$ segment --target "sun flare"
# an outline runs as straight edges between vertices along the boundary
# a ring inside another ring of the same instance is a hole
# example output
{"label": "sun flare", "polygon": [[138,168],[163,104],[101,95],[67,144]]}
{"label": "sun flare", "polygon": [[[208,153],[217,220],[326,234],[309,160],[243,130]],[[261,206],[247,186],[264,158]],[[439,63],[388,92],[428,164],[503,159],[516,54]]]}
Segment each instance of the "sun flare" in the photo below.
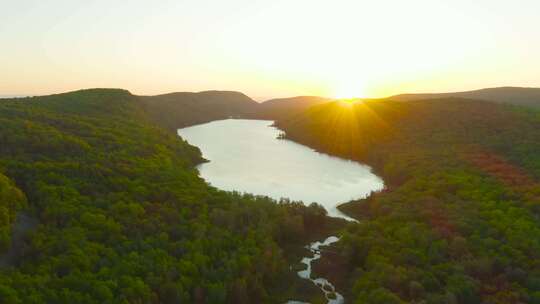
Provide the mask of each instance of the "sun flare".
{"label": "sun flare", "polygon": [[338,102],[338,103],[341,107],[348,108],[352,108],[356,101],[355,99],[340,99]]}
{"label": "sun flare", "polygon": [[361,82],[357,81],[350,81],[350,80],[338,85],[337,85],[335,90],[334,91],[334,98],[339,99],[352,99],[356,98],[363,97],[365,93],[365,89]]}

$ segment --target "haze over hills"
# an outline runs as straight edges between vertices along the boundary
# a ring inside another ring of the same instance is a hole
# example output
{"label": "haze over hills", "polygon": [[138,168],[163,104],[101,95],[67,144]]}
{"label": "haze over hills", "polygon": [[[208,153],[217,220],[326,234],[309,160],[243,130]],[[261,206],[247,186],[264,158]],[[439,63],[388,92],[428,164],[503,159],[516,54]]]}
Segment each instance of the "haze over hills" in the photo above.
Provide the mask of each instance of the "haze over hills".
{"label": "haze over hills", "polygon": [[332,101],[332,99],[330,98],[315,96],[299,96],[295,97],[272,99],[261,103],[257,109],[255,116],[258,118],[267,119],[279,119],[284,118],[288,116],[297,114],[303,111],[312,106],[323,103]]}
{"label": "haze over hills", "polygon": [[[167,129],[172,130],[192,125],[204,123],[216,120],[231,118],[240,118],[281,120],[295,116],[314,106],[338,100],[333,98],[314,96],[301,96],[273,99],[258,103],[241,92],[212,90],[199,92],[180,92],[151,96],[137,96],[133,95],[140,104],[142,108],[154,122]],[[452,97],[481,100],[532,107],[540,107],[540,88],[501,87],[462,92],[414,94],[401,94],[385,98],[390,100],[401,101],[436,99]],[[358,99],[365,101],[371,99]]]}
{"label": "haze over hills", "polygon": [[142,107],[155,122],[168,129],[173,130],[188,126],[226,118],[243,118],[275,120],[298,114],[312,106],[331,101],[333,99],[323,97],[311,96],[300,96],[288,98],[273,99],[259,103],[242,93],[233,91],[204,91],[196,93],[188,92],[172,93],[154,96],[139,96]]}
{"label": "haze over hills", "polygon": [[[152,120],[167,129],[171,130],[221,119],[234,118],[268,119],[275,120],[298,114],[312,106],[334,100],[325,97],[311,96],[301,96],[286,98],[273,99],[259,103],[241,92],[231,91],[210,90],[199,92],[177,92],[151,96],[139,96],[133,95],[133,100],[137,101]],[[64,93],[48,95],[52,96],[71,93]],[[10,98],[16,98],[24,96],[10,96]]]}
{"label": "haze over hills", "polygon": [[228,91],[204,91],[202,92],[182,92],[151,96],[140,96],[139,99],[142,104],[143,109],[156,121],[162,126],[168,129],[176,129],[187,126],[232,117],[243,117],[255,111],[259,104],[249,97],[240,92]]}
{"label": "haze over hills", "polygon": [[[333,98],[314,96],[301,96],[273,99],[259,103],[242,93],[233,91],[205,91],[197,93],[188,92],[172,93],[154,96],[140,96],[139,98],[145,110],[157,123],[166,128],[172,130],[183,127],[231,117],[238,118],[281,120],[295,116],[314,106],[338,100]],[[424,94],[402,94],[393,96],[385,99],[399,101],[405,101],[448,98],[452,97],[487,101],[532,107],[540,107],[540,88],[499,87],[501,88],[490,88],[464,92]],[[364,101],[375,101],[384,99],[357,99]]]}
{"label": "haze over hills", "polygon": [[259,103],[242,93],[233,91],[204,91],[196,93],[188,92],[172,93],[154,96],[140,96],[143,107],[150,115],[163,126],[173,129],[230,117],[239,118],[272,119],[272,120],[284,118],[288,116],[297,114],[314,105],[332,101],[332,99],[323,97],[313,96],[301,96],[286,98],[273,99]]}
{"label": "haze over hills", "polygon": [[4,99],[19,98],[29,97],[29,95],[13,94],[3,94],[5,95],[0,95],[0,99]]}
{"label": "haze over hills", "polygon": [[476,99],[525,106],[540,107],[540,88],[510,87],[497,87],[495,88],[488,88],[470,91],[443,93],[421,93],[401,94],[389,97],[388,99],[403,101],[444,98],[453,97],[472,99]]}

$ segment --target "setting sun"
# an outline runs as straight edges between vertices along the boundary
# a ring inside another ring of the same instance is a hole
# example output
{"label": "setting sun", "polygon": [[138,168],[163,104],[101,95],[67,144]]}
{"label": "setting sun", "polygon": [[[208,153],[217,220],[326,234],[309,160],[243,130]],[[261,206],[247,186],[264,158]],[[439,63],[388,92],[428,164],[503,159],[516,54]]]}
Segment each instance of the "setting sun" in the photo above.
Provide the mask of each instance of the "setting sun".
{"label": "setting sun", "polygon": [[350,108],[355,104],[357,100],[353,99],[340,99],[338,102],[338,103],[341,107]]}
{"label": "setting sun", "polygon": [[133,1],[4,0],[0,18],[0,303],[283,303],[402,303],[515,303],[540,304],[540,18],[540,0],[336,0],[201,0]]}
{"label": "setting sun", "polygon": [[365,97],[365,87],[361,81],[355,81],[347,80],[340,84],[335,87],[333,97],[339,99],[350,99],[354,98]]}

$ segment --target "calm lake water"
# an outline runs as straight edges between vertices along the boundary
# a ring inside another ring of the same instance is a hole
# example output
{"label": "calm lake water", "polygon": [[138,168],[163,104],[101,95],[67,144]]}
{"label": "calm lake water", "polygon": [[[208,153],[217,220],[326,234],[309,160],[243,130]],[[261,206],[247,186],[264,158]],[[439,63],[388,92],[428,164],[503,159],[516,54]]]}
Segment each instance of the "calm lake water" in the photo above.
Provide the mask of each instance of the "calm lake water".
{"label": "calm lake water", "polygon": [[276,199],[285,198],[302,201],[307,204],[316,202],[324,206],[330,215],[350,219],[336,209],[337,205],[351,200],[365,197],[373,191],[381,190],[384,186],[383,181],[371,171],[368,166],[319,153],[307,147],[288,140],[276,139],[281,131],[271,126],[273,121],[228,119],[185,128],[178,130],[178,134],[191,144],[200,148],[204,157],[210,161],[199,166],[200,175],[212,185],[220,189],[232,191],[233,190],[268,196]]}

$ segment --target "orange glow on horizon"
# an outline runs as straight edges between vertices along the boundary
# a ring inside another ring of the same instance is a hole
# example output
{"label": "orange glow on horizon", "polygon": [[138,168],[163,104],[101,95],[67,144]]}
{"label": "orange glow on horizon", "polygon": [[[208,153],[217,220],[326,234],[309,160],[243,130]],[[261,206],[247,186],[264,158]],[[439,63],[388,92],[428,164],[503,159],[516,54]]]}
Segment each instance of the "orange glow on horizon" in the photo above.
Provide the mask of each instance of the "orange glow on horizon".
{"label": "orange glow on horizon", "polygon": [[281,97],[308,95],[342,98],[380,98],[402,93],[451,92],[501,86],[540,86],[538,75],[540,66],[538,30],[539,1],[523,0],[520,5],[504,0],[480,2],[463,0],[360,1],[346,0],[336,3],[329,1],[250,1],[244,0],[214,1],[210,7],[203,1],[165,1],[158,4],[139,0],[128,7],[105,0],[79,2],[65,1],[7,1],[2,10],[2,44],[0,95],[40,95],[96,87],[123,88],[140,95],[150,95],[181,91],[227,90],[240,91],[260,101]]}

